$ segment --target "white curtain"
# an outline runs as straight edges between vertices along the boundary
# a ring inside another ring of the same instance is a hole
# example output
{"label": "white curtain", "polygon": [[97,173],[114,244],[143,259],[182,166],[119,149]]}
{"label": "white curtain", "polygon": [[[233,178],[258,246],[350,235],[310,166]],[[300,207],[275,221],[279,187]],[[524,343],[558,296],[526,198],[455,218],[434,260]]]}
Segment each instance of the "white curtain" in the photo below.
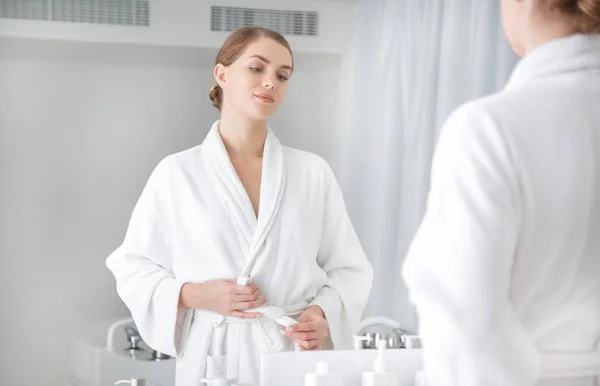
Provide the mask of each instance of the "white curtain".
{"label": "white curtain", "polygon": [[334,167],[341,184],[348,209],[360,239],[375,269],[374,284],[370,301],[364,316],[386,316],[412,327],[416,325],[414,311],[408,302],[407,292],[400,275],[403,259],[424,212],[429,184],[429,173],[433,151],[438,133],[444,121],[451,111],[466,101],[501,89],[517,61],[502,33],[498,0],[359,0],[356,5],[352,44],[343,61],[340,82],[339,122],[337,127],[338,153]]}

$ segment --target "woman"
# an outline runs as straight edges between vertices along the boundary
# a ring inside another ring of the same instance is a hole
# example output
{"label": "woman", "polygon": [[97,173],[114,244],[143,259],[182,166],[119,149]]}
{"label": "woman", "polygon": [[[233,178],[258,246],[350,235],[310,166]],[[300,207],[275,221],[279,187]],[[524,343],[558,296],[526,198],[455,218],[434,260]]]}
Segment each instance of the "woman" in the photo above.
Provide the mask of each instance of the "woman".
{"label": "woman", "polygon": [[503,27],[514,50],[523,57],[503,92],[467,104],[452,114],[443,129],[435,155],[427,212],[406,259],[403,275],[418,313],[424,348],[424,364],[429,386],[522,386],[545,385],[591,386],[600,372],[600,352],[595,352],[600,333],[600,0],[502,0]]}
{"label": "woman", "polygon": [[339,188],[327,163],[316,155],[283,146],[267,125],[267,119],[275,113],[285,96],[294,67],[290,46],[282,36],[267,29],[247,27],[235,31],[227,38],[216,59],[214,74],[217,83],[209,93],[213,105],[221,111],[220,120],[215,122],[202,145],[167,157],[155,168],[135,208],[123,244],[107,259],[107,265],[116,277],[118,293],[130,310],[144,340],[154,349],[177,357],[177,386],[199,385],[202,378],[226,378],[240,382],[259,385],[259,353],[299,349],[312,350],[321,347],[348,348],[371,290],[372,272],[346,212]]}

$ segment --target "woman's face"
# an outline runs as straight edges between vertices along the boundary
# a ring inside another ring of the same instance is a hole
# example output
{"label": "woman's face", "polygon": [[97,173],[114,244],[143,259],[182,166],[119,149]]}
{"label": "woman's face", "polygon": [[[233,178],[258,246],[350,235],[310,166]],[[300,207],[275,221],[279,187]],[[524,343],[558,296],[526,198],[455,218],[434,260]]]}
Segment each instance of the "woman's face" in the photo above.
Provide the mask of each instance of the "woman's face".
{"label": "woman's face", "polygon": [[265,120],[274,114],[283,100],[288,88],[288,82],[292,73],[292,56],[286,47],[271,39],[263,37],[248,45],[243,54],[233,63],[226,67],[219,63],[215,68],[215,78],[223,90],[224,106],[227,110],[231,109],[254,120]]}

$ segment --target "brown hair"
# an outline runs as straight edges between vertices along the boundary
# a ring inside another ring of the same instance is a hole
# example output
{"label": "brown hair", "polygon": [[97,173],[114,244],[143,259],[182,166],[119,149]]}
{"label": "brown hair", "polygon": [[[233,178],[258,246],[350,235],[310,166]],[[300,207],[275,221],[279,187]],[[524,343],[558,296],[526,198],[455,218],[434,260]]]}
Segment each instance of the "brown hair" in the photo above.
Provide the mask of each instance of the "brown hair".
{"label": "brown hair", "polygon": [[[262,37],[270,38],[283,46],[289,50],[293,62],[293,56],[291,48],[287,40],[280,34],[272,30],[260,27],[252,26],[246,26],[238,29],[232,32],[226,39],[216,57],[215,65],[220,63],[225,66],[229,66],[239,58],[245,50],[247,46]],[[221,111],[223,100],[223,90],[217,83],[210,89],[209,96],[214,106]]]}
{"label": "brown hair", "polygon": [[600,33],[600,0],[550,0],[550,6],[551,10],[558,10],[566,14],[571,17],[572,23],[575,30],[580,33]]}

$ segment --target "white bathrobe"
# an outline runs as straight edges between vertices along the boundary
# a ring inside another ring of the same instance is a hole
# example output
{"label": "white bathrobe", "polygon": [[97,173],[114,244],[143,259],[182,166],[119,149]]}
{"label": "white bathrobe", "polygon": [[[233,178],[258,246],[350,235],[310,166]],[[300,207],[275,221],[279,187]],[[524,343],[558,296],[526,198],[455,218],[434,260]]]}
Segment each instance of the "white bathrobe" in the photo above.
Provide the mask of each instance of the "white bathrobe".
{"label": "white bathrobe", "polygon": [[452,114],[443,128],[435,154],[427,212],[406,258],[403,275],[419,317],[419,328],[424,342],[424,363],[429,386],[478,386],[593,385],[593,375],[600,375],[600,353],[594,352],[600,337],[600,36],[577,35],[543,44],[523,59],[503,92],[465,105]]}
{"label": "white bathrobe", "polygon": [[[290,319],[311,305],[319,305],[324,311],[329,324],[331,342],[335,349],[350,348],[371,288],[373,270],[365,256],[345,209],[341,193],[331,170],[325,161],[316,155],[283,146],[269,128],[265,144],[258,220],[255,215],[250,200],[231,163],[218,131],[218,120],[201,145],[166,158],[155,168],[133,212],[124,242],[107,260],[107,265],[115,276],[119,294],[130,310],[144,340],[154,349],[177,357],[177,386],[198,386],[202,378],[225,377],[258,386],[260,352],[294,350],[294,343],[278,332]],[[268,307],[259,309],[265,316],[256,320],[226,317],[204,310],[178,309],[180,290],[184,282],[204,282],[217,279],[232,279],[249,276],[268,298]]]}

